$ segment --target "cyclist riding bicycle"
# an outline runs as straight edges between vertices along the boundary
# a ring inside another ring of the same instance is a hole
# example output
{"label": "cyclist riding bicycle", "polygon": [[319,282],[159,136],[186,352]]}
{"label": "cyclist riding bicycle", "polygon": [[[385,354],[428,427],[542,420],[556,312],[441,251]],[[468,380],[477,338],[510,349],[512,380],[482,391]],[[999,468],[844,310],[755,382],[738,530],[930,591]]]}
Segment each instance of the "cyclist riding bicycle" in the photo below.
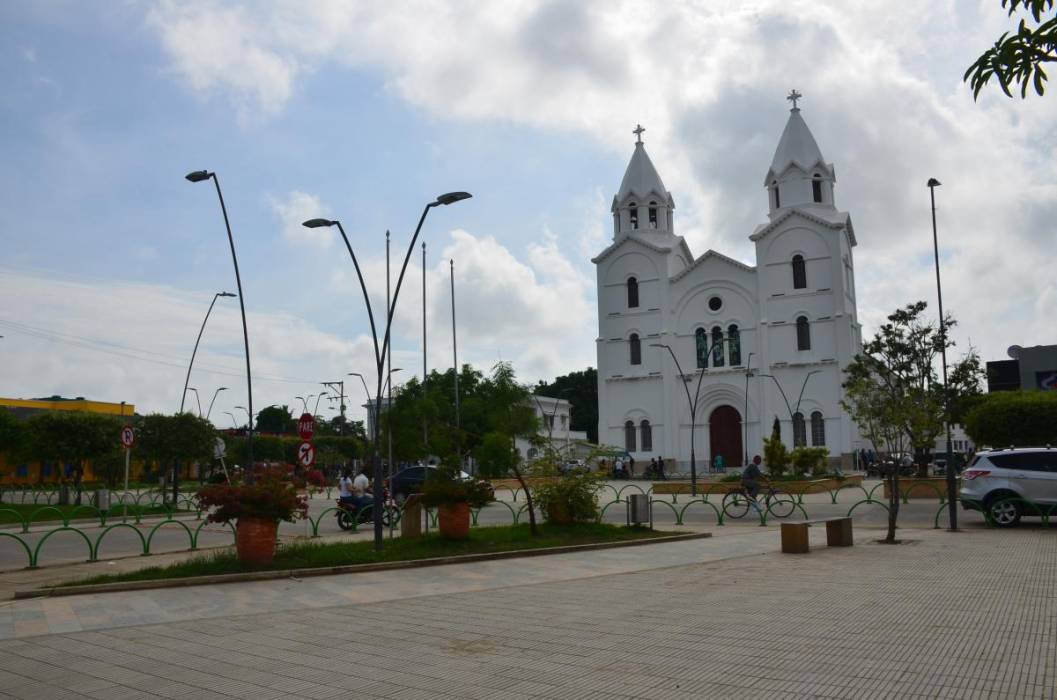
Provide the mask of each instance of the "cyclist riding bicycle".
{"label": "cyclist riding bicycle", "polygon": [[762,460],[760,456],[756,454],[751,463],[744,468],[741,474],[741,480],[742,486],[747,494],[755,504],[760,490],[759,480],[764,477],[760,467]]}

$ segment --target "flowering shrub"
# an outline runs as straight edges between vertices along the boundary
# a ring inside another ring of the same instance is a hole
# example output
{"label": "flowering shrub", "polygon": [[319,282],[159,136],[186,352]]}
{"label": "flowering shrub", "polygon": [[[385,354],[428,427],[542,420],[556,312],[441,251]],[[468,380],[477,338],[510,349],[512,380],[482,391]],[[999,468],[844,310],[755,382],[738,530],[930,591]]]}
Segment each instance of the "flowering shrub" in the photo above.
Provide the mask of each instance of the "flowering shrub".
{"label": "flowering shrub", "polygon": [[322,472],[317,469],[313,469],[306,472],[305,477],[306,482],[311,486],[317,488],[322,488],[325,484],[325,478]]}
{"label": "flowering shrub", "polygon": [[234,476],[231,483],[213,484],[202,487],[196,493],[202,509],[209,509],[208,521],[215,523],[226,523],[244,517],[290,522],[306,517],[308,509],[307,497],[297,494],[298,483],[294,481],[283,467],[269,467],[258,471],[253,484],[246,483],[242,475]]}

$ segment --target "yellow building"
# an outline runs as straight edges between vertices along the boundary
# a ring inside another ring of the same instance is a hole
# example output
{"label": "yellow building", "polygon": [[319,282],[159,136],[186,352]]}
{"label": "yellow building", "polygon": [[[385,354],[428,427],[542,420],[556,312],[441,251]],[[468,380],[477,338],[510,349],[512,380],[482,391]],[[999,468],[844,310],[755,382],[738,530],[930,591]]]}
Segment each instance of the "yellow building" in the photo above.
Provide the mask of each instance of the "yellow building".
{"label": "yellow building", "polygon": [[[9,410],[19,418],[25,420],[37,413],[48,411],[74,411],[87,412],[132,418],[135,414],[135,405],[125,402],[117,403],[88,400],[82,397],[71,399],[54,396],[49,398],[35,399],[17,399],[0,397],[0,410]],[[0,452],[0,484],[6,485],[39,483],[40,482],[55,483],[66,477],[70,465],[53,464],[48,462],[31,462],[15,464],[9,464]],[[97,480],[90,462],[86,462],[83,480],[88,481]],[[134,461],[131,466],[132,478],[137,478],[142,469],[142,463]],[[116,445],[120,436],[115,434],[114,439]]]}

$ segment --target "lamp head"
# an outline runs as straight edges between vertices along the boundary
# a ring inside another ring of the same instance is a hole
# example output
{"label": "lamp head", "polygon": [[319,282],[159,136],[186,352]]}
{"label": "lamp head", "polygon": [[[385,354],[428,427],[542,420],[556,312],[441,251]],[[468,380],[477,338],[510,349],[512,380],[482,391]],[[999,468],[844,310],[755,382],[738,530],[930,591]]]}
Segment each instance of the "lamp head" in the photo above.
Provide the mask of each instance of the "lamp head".
{"label": "lamp head", "polygon": [[229,389],[226,387],[219,387],[217,390],[217,392]]}
{"label": "lamp head", "polygon": [[438,196],[435,203],[443,205],[449,205],[459,201],[471,198],[471,194],[467,192],[451,192]]}
{"label": "lamp head", "polygon": [[227,292],[221,292],[216,295],[220,297],[231,298],[235,298],[237,295],[233,293]]}
{"label": "lamp head", "polygon": [[315,218],[303,222],[303,226],[310,228],[314,228],[327,227],[335,225],[338,222],[320,218]]}
{"label": "lamp head", "polygon": [[938,180],[934,178],[930,178],[927,183],[927,186],[931,188],[933,187],[940,186],[941,184]]}
{"label": "lamp head", "polygon": [[184,177],[189,181],[195,183],[209,179],[213,174],[205,170],[200,170],[189,173]]}

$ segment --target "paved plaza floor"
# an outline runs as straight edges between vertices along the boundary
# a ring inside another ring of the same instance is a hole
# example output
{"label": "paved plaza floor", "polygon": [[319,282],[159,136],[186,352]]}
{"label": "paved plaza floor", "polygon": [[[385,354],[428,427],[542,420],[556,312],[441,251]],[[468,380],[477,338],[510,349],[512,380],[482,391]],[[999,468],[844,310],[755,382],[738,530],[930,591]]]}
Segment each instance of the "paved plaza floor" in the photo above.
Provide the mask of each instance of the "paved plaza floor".
{"label": "paved plaza floor", "polygon": [[814,531],[808,555],[780,555],[777,528],[741,527],[711,539],[585,553],[390,572],[6,603],[0,611],[0,697],[37,698],[518,698],[919,698],[1054,698],[1057,681],[1057,532],[1028,527],[1012,531],[900,530],[906,545],[877,545],[881,530],[858,529],[855,547],[827,549]]}

